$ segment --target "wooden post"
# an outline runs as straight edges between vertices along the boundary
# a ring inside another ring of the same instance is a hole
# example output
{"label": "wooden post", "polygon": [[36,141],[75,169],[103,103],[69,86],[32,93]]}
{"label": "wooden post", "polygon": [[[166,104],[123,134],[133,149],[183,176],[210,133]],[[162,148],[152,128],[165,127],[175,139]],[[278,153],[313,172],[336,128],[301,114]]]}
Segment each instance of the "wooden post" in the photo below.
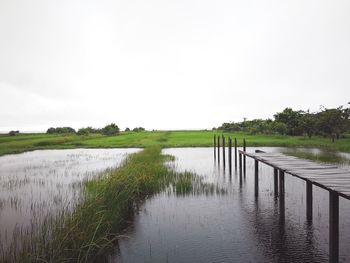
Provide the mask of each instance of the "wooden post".
{"label": "wooden post", "polygon": [[337,192],[333,191],[329,191],[329,262],[333,263],[337,263],[339,260],[339,196]]}
{"label": "wooden post", "polygon": [[217,141],[217,150],[218,162],[220,165],[220,137],[218,134]]}
{"label": "wooden post", "polygon": [[243,154],[239,153],[239,170],[240,184],[242,181],[242,155]]}
{"label": "wooden post", "polygon": [[276,168],[274,168],[274,196],[277,197],[278,195],[278,169]]}
{"label": "wooden post", "polygon": [[225,138],[223,134],[222,137],[222,149],[223,163],[223,168],[225,169],[226,160],[225,155]]}
{"label": "wooden post", "polygon": [[306,217],[308,222],[312,221],[313,213],[313,200],[312,183],[310,181],[306,181]]}
{"label": "wooden post", "polygon": [[[246,155],[244,155],[243,158],[243,162],[244,176],[246,175]],[[243,151],[246,152],[246,142],[244,138],[243,141]]]}
{"label": "wooden post", "polygon": [[259,169],[259,165],[258,160],[255,160],[255,197],[258,197],[259,187],[259,174],[258,176]]}
{"label": "wooden post", "polygon": [[237,171],[237,140],[238,139],[234,138],[234,144],[235,158],[235,168]]}
{"label": "wooden post", "polygon": [[231,176],[232,173],[232,140],[229,136],[228,154],[229,162],[229,172]]}
{"label": "wooden post", "polygon": [[279,170],[279,188],[280,194],[279,198],[280,210],[280,218],[283,222],[285,218],[285,191],[284,176],[284,172],[283,170]]}
{"label": "wooden post", "polygon": [[214,145],[213,143],[214,147],[214,160],[216,160],[216,135],[214,135]]}

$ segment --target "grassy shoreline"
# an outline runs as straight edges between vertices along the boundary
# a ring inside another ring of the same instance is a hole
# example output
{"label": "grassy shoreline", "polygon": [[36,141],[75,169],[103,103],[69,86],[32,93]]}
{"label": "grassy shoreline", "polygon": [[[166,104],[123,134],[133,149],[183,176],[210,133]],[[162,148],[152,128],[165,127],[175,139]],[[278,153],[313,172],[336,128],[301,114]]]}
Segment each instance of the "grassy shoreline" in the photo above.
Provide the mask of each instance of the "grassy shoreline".
{"label": "grassy shoreline", "polygon": [[306,137],[298,136],[262,135],[252,135],[241,133],[225,133],[209,131],[153,131],[155,132],[124,133],[114,136],[105,136],[99,135],[79,136],[74,134],[60,135],[34,134],[23,134],[15,136],[0,135],[0,155],[10,154],[42,149],[61,149],[84,148],[143,148],[157,145],[163,148],[176,147],[212,147],[214,134],[223,134],[227,136],[236,137],[239,145],[242,145],[243,138],[246,138],[248,146],[264,146],[320,148],[332,151],[350,152],[350,137],[342,138],[332,143],[330,138],[314,137],[310,139]]}
{"label": "grassy shoreline", "polygon": [[35,226],[35,232],[25,231],[21,232],[9,249],[5,250],[0,246],[0,262],[7,262],[105,262],[110,250],[115,246],[119,236],[133,216],[139,205],[149,197],[166,190],[178,195],[195,194],[224,194],[224,190],[202,181],[200,177],[188,172],[177,173],[166,163],[175,159],[171,156],[161,154],[161,147],[156,145],[145,149],[137,153],[129,155],[120,167],[107,171],[97,178],[84,184],[82,201],[71,211],[64,209],[56,216],[45,219],[43,224]]}

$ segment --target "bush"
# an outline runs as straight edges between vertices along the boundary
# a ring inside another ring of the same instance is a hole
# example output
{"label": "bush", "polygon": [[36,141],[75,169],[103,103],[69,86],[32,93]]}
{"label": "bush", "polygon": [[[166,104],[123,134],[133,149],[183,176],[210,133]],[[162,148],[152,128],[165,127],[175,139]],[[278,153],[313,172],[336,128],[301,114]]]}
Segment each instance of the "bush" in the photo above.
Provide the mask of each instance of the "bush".
{"label": "bush", "polygon": [[145,131],[145,128],[141,127],[136,127],[132,130],[135,132],[138,132]]}
{"label": "bush", "polygon": [[76,133],[76,132],[73,128],[69,127],[60,127],[54,128],[52,127],[48,129],[46,133],[49,134],[59,134],[72,133]]}
{"label": "bush", "polygon": [[106,126],[102,129],[102,133],[105,135],[114,135],[118,134],[120,130],[119,131],[119,127],[116,124],[112,123]]}
{"label": "bush", "polygon": [[90,132],[89,131],[87,128],[80,128],[77,133],[77,134],[81,136],[88,135],[89,135]]}
{"label": "bush", "polygon": [[9,132],[10,137],[11,136],[15,136],[16,134],[20,134],[19,133],[18,129],[17,131],[13,131],[13,130]]}

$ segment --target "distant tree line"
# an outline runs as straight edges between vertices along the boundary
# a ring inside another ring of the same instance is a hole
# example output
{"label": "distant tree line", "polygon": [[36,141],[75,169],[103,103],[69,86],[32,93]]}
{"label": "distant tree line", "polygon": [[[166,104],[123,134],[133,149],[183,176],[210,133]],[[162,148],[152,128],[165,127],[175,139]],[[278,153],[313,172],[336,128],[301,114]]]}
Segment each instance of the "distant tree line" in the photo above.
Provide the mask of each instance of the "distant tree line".
{"label": "distant tree line", "polygon": [[9,133],[10,136],[14,136],[20,133],[19,130],[14,131],[16,130],[11,130]]}
{"label": "distant tree line", "polygon": [[294,110],[291,108],[286,108],[281,112],[279,112],[274,115],[274,119],[270,119],[262,120],[264,119],[245,120],[242,122],[236,122],[224,123],[216,129],[226,131],[241,131],[253,134],[271,134],[292,135],[299,136],[304,135],[310,138],[314,135],[319,135],[332,138],[333,142],[336,137],[338,139],[346,133],[350,133],[350,108],[342,106],[336,108],[331,108],[329,109],[322,107],[319,112],[310,113],[310,111]]}
{"label": "distant tree line", "polygon": [[[119,133],[120,131],[119,127],[115,124],[115,123],[111,123],[103,128],[97,128],[89,127],[81,128],[77,131],[74,129],[70,127],[58,127],[54,128],[52,127],[48,129],[46,133],[49,134],[65,134],[74,133],[78,135],[83,135],[81,136],[92,134],[115,135]],[[137,127],[132,130],[135,132],[145,131],[145,128],[141,127]],[[126,127],[125,131],[130,131],[130,129]]]}

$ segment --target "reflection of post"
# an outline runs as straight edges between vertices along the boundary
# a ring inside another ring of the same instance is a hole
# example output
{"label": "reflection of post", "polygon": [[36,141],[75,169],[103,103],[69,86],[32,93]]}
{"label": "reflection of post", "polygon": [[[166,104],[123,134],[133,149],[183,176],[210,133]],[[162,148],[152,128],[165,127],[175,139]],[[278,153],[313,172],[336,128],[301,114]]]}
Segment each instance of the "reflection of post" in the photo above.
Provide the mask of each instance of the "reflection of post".
{"label": "reflection of post", "polygon": [[242,155],[243,154],[239,153],[239,171],[240,185],[242,182]]}
{"label": "reflection of post", "polygon": [[279,170],[279,188],[280,194],[279,198],[280,210],[280,218],[283,222],[285,218],[285,191],[284,176],[284,172],[283,170]]}
{"label": "reflection of post", "polygon": [[232,173],[232,141],[230,137],[229,138],[228,152],[229,164],[229,172],[231,176]]}
{"label": "reflection of post", "polygon": [[259,180],[258,172],[259,172],[258,168],[258,166],[259,168],[258,163],[259,165],[258,160],[255,160],[255,197],[258,197],[259,188],[259,184],[258,180]]}
{"label": "reflection of post", "polygon": [[235,158],[235,168],[237,171],[237,140],[238,139],[234,138],[234,144]]}
{"label": "reflection of post", "polygon": [[307,221],[311,222],[312,221],[313,213],[313,200],[312,183],[310,181],[306,181],[306,213]]}
{"label": "reflection of post", "polygon": [[213,143],[214,147],[214,160],[216,160],[216,135],[214,135],[214,145]]}
{"label": "reflection of post", "polygon": [[[243,162],[244,176],[246,175],[246,155],[244,155],[243,158]],[[243,151],[246,152],[246,142],[244,138],[243,141]]]}
{"label": "reflection of post", "polygon": [[220,163],[220,137],[218,134],[217,141],[217,149],[218,163]]}
{"label": "reflection of post", "polygon": [[274,168],[274,196],[277,197],[278,195],[278,169],[276,168]]}
{"label": "reflection of post", "polygon": [[225,138],[223,134],[222,137],[222,148],[223,162],[223,168],[225,169],[226,160],[225,155]]}
{"label": "reflection of post", "polygon": [[329,191],[329,262],[334,263],[339,261],[339,196],[337,192],[333,191]]}

